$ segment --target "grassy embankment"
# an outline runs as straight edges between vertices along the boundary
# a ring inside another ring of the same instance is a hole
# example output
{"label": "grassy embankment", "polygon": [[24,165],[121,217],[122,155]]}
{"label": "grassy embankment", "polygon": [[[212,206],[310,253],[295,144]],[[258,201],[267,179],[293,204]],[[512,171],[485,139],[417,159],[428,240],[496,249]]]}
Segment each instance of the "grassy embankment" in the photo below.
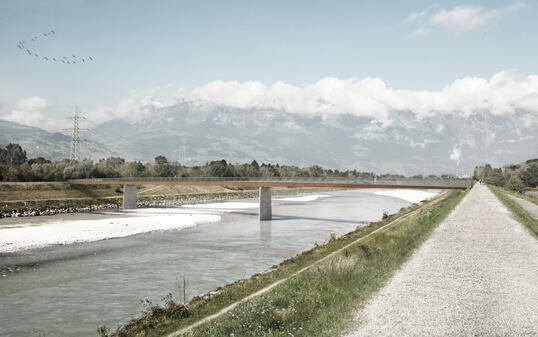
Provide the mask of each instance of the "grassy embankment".
{"label": "grassy embankment", "polygon": [[[59,182],[33,182],[31,183],[0,183],[0,212],[39,210],[54,208],[80,208],[94,205],[121,204],[123,195],[122,186],[118,185],[70,185]],[[244,189],[231,187],[209,186],[204,187],[190,186],[149,186],[139,186],[137,193],[139,202],[146,202],[175,199],[180,201],[220,199],[225,198],[238,198],[255,197],[258,193],[257,189]],[[290,189],[282,188],[274,190],[274,194],[298,193],[305,191],[313,191],[313,189]]]}
{"label": "grassy embankment", "polygon": [[[506,194],[509,192],[499,187],[488,185],[490,189],[497,197],[513,214],[516,219],[521,223],[528,228],[531,233],[538,239],[538,220],[531,215],[522,207],[518,203],[512,199]],[[520,195],[515,194],[516,197]]]}
{"label": "grassy embankment", "polygon": [[538,197],[531,195],[520,193],[515,192],[504,188],[502,188],[502,191],[506,193],[510,194],[521,199],[524,199],[528,201],[538,205]]}
{"label": "grassy embankment", "polygon": [[359,227],[354,231],[286,260],[268,271],[217,289],[214,294],[194,298],[185,308],[170,301],[163,307],[150,306],[142,318],[133,320],[115,332],[112,336],[163,336],[188,326],[231,305],[281,280],[285,280],[264,294],[242,302],[233,309],[213,320],[202,324],[187,332],[187,336],[292,336],[335,336],[351,319],[358,305],[363,302],[386,281],[460,201],[465,194],[462,190],[443,193],[427,203],[413,205],[394,215],[365,227]]}

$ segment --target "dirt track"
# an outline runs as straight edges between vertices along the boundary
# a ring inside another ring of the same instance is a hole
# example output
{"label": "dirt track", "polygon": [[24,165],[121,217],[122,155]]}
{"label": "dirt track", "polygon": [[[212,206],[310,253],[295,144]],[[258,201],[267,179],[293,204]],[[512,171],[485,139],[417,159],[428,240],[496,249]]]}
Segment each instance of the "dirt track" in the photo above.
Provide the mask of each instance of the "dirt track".
{"label": "dirt track", "polygon": [[471,192],[439,226],[430,237],[401,268],[387,284],[358,312],[356,320],[343,336],[349,337],[364,336],[538,336],[538,242],[518,223],[514,220],[508,211],[486,186],[476,184]]}

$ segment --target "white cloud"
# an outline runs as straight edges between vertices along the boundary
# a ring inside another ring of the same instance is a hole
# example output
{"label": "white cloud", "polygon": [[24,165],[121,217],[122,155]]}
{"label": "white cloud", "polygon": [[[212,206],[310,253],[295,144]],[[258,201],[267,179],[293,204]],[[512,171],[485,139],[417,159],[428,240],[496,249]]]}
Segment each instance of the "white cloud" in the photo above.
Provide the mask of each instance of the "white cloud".
{"label": "white cloud", "polygon": [[419,27],[419,28],[415,30],[415,31],[411,33],[411,36],[423,36],[427,34],[427,30],[423,27]]}
{"label": "white cloud", "polygon": [[438,7],[438,5],[436,4],[432,6],[431,6],[424,10],[416,12],[411,13],[404,21],[406,23],[411,23],[416,21],[424,17],[432,10]]}
{"label": "white cloud", "polygon": [[454,146],[452,151],[450,155],[450,160],[456,161],[458,166],[460,164],[461,156],[462,155],[461,150],[458,146]]}
{"label": "white cloud", "polygon": [[258,81],[238,82],[216,81],[190,91],[183,91],[182,100],[205,100],[217,104],[246,109],[266,109],[281,110],[293,113],[302,113],[328,116],[347,113],[358,116],[370,118],[380,123],[383,128],[391,124],[391,111],[411,111],[418,119],[437,114],[454,114],[466,117],[476,112],[487,111],[495,115],[513,114],[517,109],[525,109],[534,113],[538,112],[538,76],[534,75],[523,76],[509,72],[500,72],[489,79],[470,77],[459,79],[439,91],[419,91],[391,88],[380,78],[344,79],[329,77],[305,86],[296,86],[279,81],[269,87]]}
{"label": "white cloud", "polygon": [[[171,106],[180,102],[192,102],[199,105],[201,110],[204,106],[221,105],[233,108],[267,110],[322,116],[326,121],[343,114],[349,114],[365,118],[373,122],[361,137],[379,137],[378,131],[391,125],[395,111],[407,111],[413,113],[417,120],[441,114],[469,117],[473,114],[486,112],[495,115],[512,115],[518,110],[528,111],[521,121],[522,127],[528,128],[535,124],[538,111],[538,75],[522,75],[511,72],[500,72],[488,79],[477,77],[467,77],[459,79],[437,91],[399,89],[388,86],[382,79],[373,77],[344,79],[330,77],[324,78],[314,83],[298,86],[279,81],[271,85],[267,85],[259,81],[238,82],[234,81],[215,81],[191,90],[182,89],[174,94],[157,92],[134,94],[120,101],[116,107],[103,108],[88,114],[94,122],[119,118],[133,121],[150,116],[158,112],[160,108]],[[443,132],[445,126],[437,125],[435,131],[439,133]]]}
{"label": "white cloud", "polygon": [[433,11],[437,6],[430,7],[423,11],[411,13],[405,21],[406,23],[419,22],[422,26],[415,31],[412,35],[424,35],[420,32],[426,32],[424,25],[428,25],[442,27],[457,33],[463,33],[472,31],[478,28],[486,26],[501,20],[510,14],[525,8],[526,4],[522,0],[511,4],[505,7],[493,9],[486,9],[482,7],[469,5],[457,6],[449,10],[443,8],[436,11]]}
{"label": "white cloud", "polygon": [[44,121],[44,117],[40,111],[47,109],[50,105],[46,100],[38,96],[34,96],[23,99],[17,102],[13,110],[7,115],[3,117],[3,119],[14,122],[27,125],[36,126],[42,126]]}
{"label": "white cloud", "polygon": [[537,123],[537,117],[530,114],[526,114],[521,117],[521,122],[523,126],[523,127],[527,129],[532,127],[533,125]]}

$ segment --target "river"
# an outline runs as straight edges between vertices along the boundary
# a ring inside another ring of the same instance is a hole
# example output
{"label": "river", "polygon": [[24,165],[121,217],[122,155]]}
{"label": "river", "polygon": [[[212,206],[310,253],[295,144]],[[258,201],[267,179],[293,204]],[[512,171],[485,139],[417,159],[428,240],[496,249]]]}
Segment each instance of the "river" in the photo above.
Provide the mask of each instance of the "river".
{"label": "river", "polygon": [[[273,220],[260,222],[253,204],[256,200],[239,200],[223,205],[213,205],[167,209],[141,209],[137,211],[151,217],[152,212],[162,213],[168,211],[190,215],[217,215],[219,220],[200,224],[179,230],[158,231],[105,240],[0,253],[0,336],[49,336],[60,337],[97,336],[96,327],[103,323],[112,328],[143,312],[143,299],[158,304],[166,294],[171,293],[177,299],[180,293],[178,285],[187,279],[187,291],[190,296],[200,295],[226,284],[265,270],[285,259],[328,239],[333,232],[338,236],[353,230],[357,226],[381,219],[383,210],[394,213],[411,202],[396,197],[375,194],[381,191],[373,189],[326,192],[315,198],[283,198],[273,200]],[[92,215],[79,215],[87,221],[92,221]],[[95,221],[108,217],[95,214]],[[0,239],[4,229],[0,221]],[[32,219],[33,225],[42,219]],[[16,226],[25,221],[19,219]]]}

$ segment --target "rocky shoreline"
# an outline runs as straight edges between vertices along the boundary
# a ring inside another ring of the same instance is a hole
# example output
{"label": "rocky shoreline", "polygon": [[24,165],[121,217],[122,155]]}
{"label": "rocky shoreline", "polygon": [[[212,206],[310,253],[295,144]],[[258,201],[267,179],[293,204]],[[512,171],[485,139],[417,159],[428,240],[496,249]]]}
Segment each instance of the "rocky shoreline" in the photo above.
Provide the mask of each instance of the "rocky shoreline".
{"label": "rocky shoreline", "polygon": [[[258,193],[244,193],[240,194],[234,193],[225,194],[206,196],[191,196],[169,199],[165,199],[143,200],[137,203],[138,208],[157,207],[175,207],[190,204],[196,204],[230,200],[240,198],[250,198],[255,197]],[[0,218],[23,217],[42,216],[62,214],[73,213],[86,213],[110,209],[117,209],[121,208],[122,204],[121,202],[117,202],[113,203],[107,203],[92,205],[81,207],[71,207],[23,209],[0,213]]]}

